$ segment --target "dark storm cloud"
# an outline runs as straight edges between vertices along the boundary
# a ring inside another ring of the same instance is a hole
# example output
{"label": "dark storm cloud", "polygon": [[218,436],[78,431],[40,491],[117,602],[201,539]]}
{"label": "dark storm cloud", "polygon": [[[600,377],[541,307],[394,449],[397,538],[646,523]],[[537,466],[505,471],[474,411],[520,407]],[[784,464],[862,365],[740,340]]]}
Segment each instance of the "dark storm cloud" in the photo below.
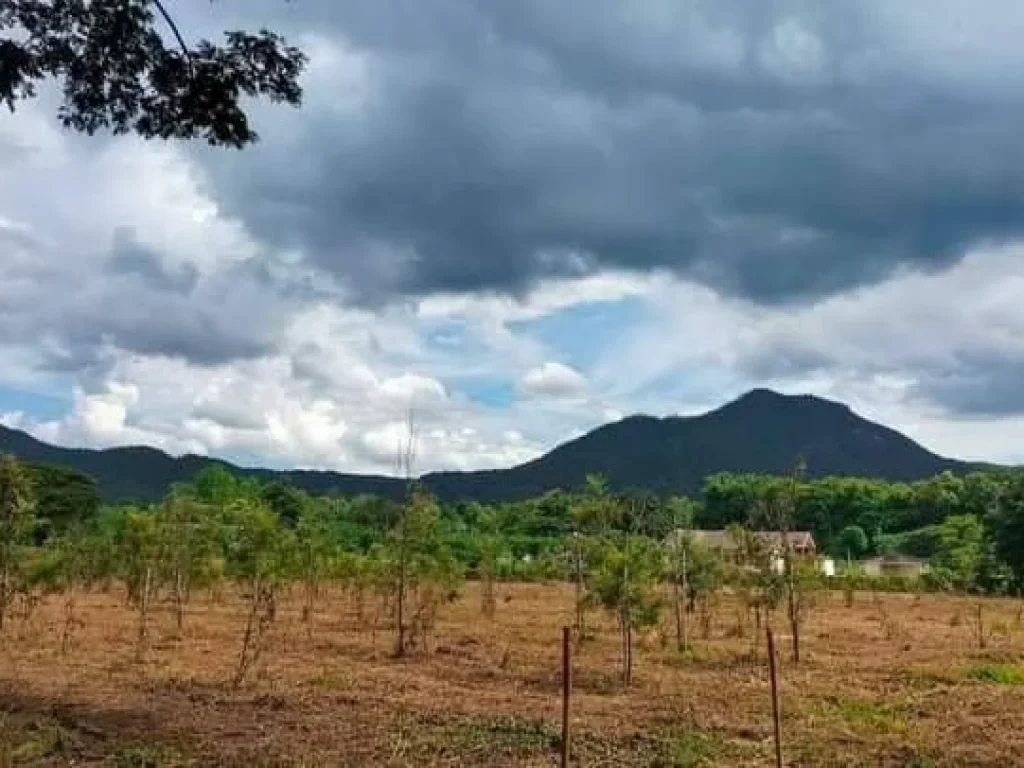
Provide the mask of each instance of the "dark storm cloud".
{"label": "dark storm cloud", "polygon": [[199,277],[198,271],[192,264],[186,264],[176,271],[169,270],[157,253],[138,243],[130,229],[120,228],[114,233],[114,244],[107,265],[111,274],[134,275],[140,278],[151,287],[157,290],[188,293],[194,289]]}
{"label": "dark storm cloud", "polygon": [[132,257],[125,265],[125,254],[114,249],[113,262],[121,265],[122,274],[110,274],[61,308],[60,339],[71,348],[94,348],[108,344],[131,353],[181,358],[200,365],[212,365],[267,355],[275,350],[275,330],[279,316],[280,304],[272,286],[256,277],[263,272],[252,268],[247,259],[200,280],[194,269],[183,269],[182,274],[189,275],[187,292],[179,281],[169,278],[158,257],[144,250],[129,251]]}
{"label": "dark storm cloud", "polygon": [[1024,414],[1024,358],[1011,359],[1001,358],[982,360],[966,360],[958,367],[922,374],[917,389],[919,394],[947,409],[951,413],[964,417],[999,418]]}
{"label": "dark storm cloud", "polygon": [[118,231],[111,250],[96,273],[74,269],[75,264],[58,258],[38,241],[26,240],[24,265],[5,271],[6,280],[0,281],[0,310],[6,321],[0,325],[0,343],[32,343],[41,368],[56,373],[86,373],[91,370],[107,370],[111,351],[179,358],[201,365],[212,365],[267,355],[274,351],[287,283],[273,283],[246,260],[202,278],[192,264],[170,269],[157,253],[137,244],[126,231]]}
{"label": "dark storm cloud", "polygon": [[[666,267],[730,293],[765,302],[810,298],[884,278],[902,264],[937,269],[954,262],[973,244],[1017,236],[1024,223],[1024,149],[1017,137],[1024,98],[975,66],[988,52],[986,39],[966,39],[960,61],[933,61],[929,50],[906,36],[914,19],[893,19],[884,2],[843,5],[799,2],[658,2],[443,0],[429,4],[322,0],[286,17],[289,24],[332,37],[364,59],[365,75],[356,107],[344,89],[332,90],[330,74],[310,82],[306,108],[293,116],[266,115],[265,144],[241,156],[219,156],[211,162],[221,199],[263,240],[296,248],[347,282],[368,302],[435,291],[520,290],[536,278],[614,267],[642,270]],[[935,5],[907,3],[923,22]]]}

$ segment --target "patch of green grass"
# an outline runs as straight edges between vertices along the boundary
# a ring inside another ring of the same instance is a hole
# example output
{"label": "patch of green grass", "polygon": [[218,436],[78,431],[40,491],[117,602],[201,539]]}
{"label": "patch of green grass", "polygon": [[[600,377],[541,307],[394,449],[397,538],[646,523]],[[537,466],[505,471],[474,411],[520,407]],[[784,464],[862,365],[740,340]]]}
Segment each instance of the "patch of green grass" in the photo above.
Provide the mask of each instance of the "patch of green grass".
{"label": "patch of green grass", "polygon": [[56,724],[32,722],[22,726],[16,726],[6,722],[0,724],[0,765],[13,764],[23,764],[55,757],[67,755],[76,745],[73,734]]}
{"label": "patch of green grass", "polygon": [[966,668],[963,673],[966,678],[978,681],[1014,686],[1024,685],[1024,666],[1001,663],[980,663]]}
{"label": "patch of green grass", "polygon": [[506,717],[462,717],[452,720],[440,715],[427,715],[418,717],[411,723],[406,724],[407,738],[414,748],[439,749],[443,754],[456,755],[463,759],[467,757],[499,754],[519,757],[552,749],[557,746],[560,736],[558,730],[546,721],[526,718]]}
{"label": "patch of green grass", "polygon": [[120,748],[114,755],[115,765],[119,768],[166,768],[179,764],[181,756],[177,750],[167,746],[152,744],[136,744]]}
{"label": "patch of green grass", "polygon": [[491,718],[467,720],[459,724],[455,729],[453,734],[456,742],[472,752],[484,749],[494,749],[505,752],[526,752],[549,747],[560,738],[556,730],[545,721],[510,717],[508,718]]}
{"label": "patch of green grass", "polygon": [[24,733],[22,739],[11,751],[11,756],[15,763],[26,762],[64,754],[67,741],[67,736],[61,727],[46,727],[35,731]]}
{"label": "patch of green grass", "polygon": [[672,731],[663,735],[664,743],[664,758],[655,764],[667,768],[697,768],[704,765],[715,756],[719,749],[717,740],[699,731],[686,729]]}
{"label": "patch of green grass", "polygon": [[895,708],[872,700],[835,697],[828,697],[822,701],[819,708],[822,715],[840,720],[850,727],[882,734],[905,733],[908,727],[903,715]]}
{"label": "patch of green grass", "polygon": [[[528,718],[471,716],[452,718],[444,713],[421,713],[401,724],[402,755],[423,760],[426,755],[455,758],[461,763],[484,764],[503,758],[518,763],[556,754],[560,744],[560,728],[548,721]],[[580,729],[572,734],[572,758],[582,764],[653,766],[657,768],[698,768],[725,756],[726,746],[719,737],[682,726],[669,726],[630,734],[606,734]]]}

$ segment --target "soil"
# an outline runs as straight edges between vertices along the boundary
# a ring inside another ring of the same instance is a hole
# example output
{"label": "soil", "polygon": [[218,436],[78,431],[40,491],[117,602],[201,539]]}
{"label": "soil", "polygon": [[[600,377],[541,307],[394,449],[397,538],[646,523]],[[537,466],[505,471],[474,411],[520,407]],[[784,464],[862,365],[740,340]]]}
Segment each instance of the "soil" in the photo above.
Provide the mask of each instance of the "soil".
{"label": "soil", "polygon": [[[64,595],[49,596],[0,634],[0,765],[100,766],[230,765],[557,766],[561,711],[561,627],[573,621],[573,589],[566,585],[498,584],[495,618],[482,617],[479,588],[470,583],[457,601],[444,609],[427,647],[394,659],[392,629],[370,621],[371,605],[359,620],[355,599],[338,589],[320,597],[312,623],[302,622],[302,595],[284,595],[258,661],[240,688],[232,685],[247,615],[244,601],[229,588],[193,599],[180,635],[169,603],[153,607],[145,652],[138,658],[138,618],[119,589],[78,595],[71,642],[61,642],[67,625]],[[801,662],[793,664],[783,612],[775,614],[785,763],[789,766],[1024,766],[1024,627],[1018,601],[930,595],[857,594],[851,608],[838,593],[819,593],[801,631]],[[774,765],[771,707],[763,637],[755,645],[753,623],[727,594],[715,607],[710,636],[705,637],[695,620],[692,652],[679,653],[667,610],[664,627],[637,633],[633,685],[625,691],[620,683],[618,634],[610,617],[597,613],[587,616],[592,635],[575,645],[572,713],[573,765],[641,766]]]}

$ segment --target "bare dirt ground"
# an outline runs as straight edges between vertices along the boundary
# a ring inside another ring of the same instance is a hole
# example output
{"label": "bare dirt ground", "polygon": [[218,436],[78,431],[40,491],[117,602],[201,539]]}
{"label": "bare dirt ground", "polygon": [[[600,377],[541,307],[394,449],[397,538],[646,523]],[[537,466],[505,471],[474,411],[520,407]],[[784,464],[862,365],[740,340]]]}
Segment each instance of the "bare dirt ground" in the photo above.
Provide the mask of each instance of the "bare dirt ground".
{"label": "bare dirt ground", "polygon": [[[230,687],[245,619],[244,605],[227,587],[219,600],[196,599],[179,638],[169,608],[154,613],[146,658],[135,661],[136,619],[119,590],[78,597],[79,625],[68,651],[60,649],[65,617],[62,596],[52,596],[0,634],[0,765],[222,766],[379,765],[555,766],[560,708],[560,629],[572,616],[572,589],[553,585],[500,585],[496,618],[481,618],[477,588],[470,584],[460,601],[444,610],[428,655],[393,660],[390,631],[358,622],[352,600],[336,591],[320,600],[311,635],[302,621],[299,594],[283,599],[258,669],[239,691]],[[785,761],[790,766],[1024,766],[1024,630],[1018,601],[860,593],[850,609],[839,594],[820,595],[805,624],[800,666],[789,661],[788,637],[777,615]],[[757,661],[751,660],[752,626],[739,637],[737,604],[726,596],[717,608],[709,639],[695,631],[693,656],[680,656],[666,630],[649,632],[638,640],[634,686],[626,692],[618,685],[618,635],[608,619],[595,613],[596,638],[580,645],[575,655],[574,763],[596,766],[773,765],[771,710],[762,642]],[[986,648],[979,648],[976,618],[981,603]]]}

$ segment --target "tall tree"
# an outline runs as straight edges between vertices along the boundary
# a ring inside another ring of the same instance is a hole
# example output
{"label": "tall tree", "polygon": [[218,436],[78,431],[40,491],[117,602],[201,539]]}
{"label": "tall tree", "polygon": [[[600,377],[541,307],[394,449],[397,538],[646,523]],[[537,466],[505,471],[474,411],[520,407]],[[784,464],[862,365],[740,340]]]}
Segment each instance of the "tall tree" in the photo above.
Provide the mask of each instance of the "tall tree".
{"label": "tall tree", "polygon": [[588,598],[615,615],[620,633],[620,645],[623,685],[628,687],[632,683],[633,667],[633,633],[636,628],[656,624],[659,617],[661,602],[656,590],[662,576],[663,560],[661,548],[649,538],[622,533],[601,539],[600,554],[588,585]]}
{"label": "tall tree", "polygon": [[284,557],[290,542],[283,535],[276,516],[260,502],[242,498],[229,506],[227,519],[229,532],[228,559],[229,574],[238,578],[248,605],[239,658],[233,681],[235,688],[242,685],[250,669],[257,665],[261,656],[266,636],[276,618],[276,596],[285,568]]}
{"label": "tall tree", "polygon": [[165,542],[156,513],[148,511],[133,511],[126,517],[126,525],[121,543],[121,553],[123,573],[130,603],[138,612],[136,659],[141,660],[145,654],[148,635],[148,618],[152,599],[157,590],[166,565],[165,552]]}
{"label": "tall tree", "polygon": [[868,537],[863,528],[857,525],[848,525],[842,529],[833,548],[835,554],[851,560],[860,557],[869,547]]}
{"label": "tall tree", "polygon": [[165,559],[166,578],[170,585],[174,606],[177,631],[181,632],[184,626],[185,612],[194,589],[209,583],[221,574],[223,566],[219,544],[223,533],[220,529],[220,522],[211,506],[188,498],[170,494],[160,510],[158,519]]}
{"label": "tall tree", "polygon": [[303,503],[294,526],[294,551],[290,559],[290,569],[293,575],[298,577],[303,587],[303,597],[302,620],[306,626],[308,635],[312,635],[316,604],[322,583],[331,571],[338,554],[338,549],[335,540],[331,537],[324,504]]}
{"label": "tall tree", "polygon": [[36,527],[35,534],[36,542],[40,544],[53,535],[60,535],[70,529],[91,523],[100,509],[100,494],[95,480],[88,475],[67,467],[44,464],[34,464],[25,466],[35,500]]}
{"label": "tall tree", "polygon": [[409,499],[395,525],[389,533],[381,552],[385,565],[390,593],[394,596],[396,640],[395,656],[403,656],[421,640],[425,643],[427,634],[432,628],[437,610],[451,595],[461,576],[457,565],[442,538],[437,503],[421,486],[413,485]]}
{"label": "tall tree", "polygon": [[809,604],[807,591],[810,581],[804,568],[797,562],[790,537],[799,506],[801,482],[806,470],[806,465],[801,457],[784,482],[780,483],[758,506],[754,514],[755,521],[770,529],[774,529],[778,536],[777,544],[770,553],[767,565],[769,570],[775,570],[777,560],[781,557],[786,599],[786,612],[791,634],[793,662],[800,662],[800,629]]}
{"label": "tall tree", "polygon": [[1000,495],[995,509],[992,515],[996,552],[1012,570],[1016,587],[1024,590],[1024,470],[1013,473],[1007,480],[1006,486]]}
{"label": "tall tree", "polygon": [[477,574],[481,587],[481,613],[488,618],[493,618],[496,606],[494,583],[500,561],[507,553],[507,546],[498,529],[497,516],[491,508],[480,507],[476,521],[477,531],[473,540],[477,564]]}
{"label": "tall tree", "polygon": [[25,548],[35,527],[34,504],[30,482],[20,463],[13,455],[5,454],[0,457],[0,629],[2,629],[16,596],[22,591],[24,584]]}
{"label": "tall tree", "polygon": [[186,30],[181,30],[161,0],[2,0],[0,10],[0,101],[13,111],[19,102],[36,96],[38,83],[51,79],[61,82],[63,99],[57,115],[65,127],[90,134],[107,129],[117,134],[134,133],[146,138],[201,138],[211,144],[242,148],[258,138],[242,106],[246,98],[263,98],[272,102],[299,105],[303,94],[299,81],[306,62],[305,55],[276,34],[265,29],[258,32],[228,31],[219,45],[205,39],[188,43]]}
{"label": "tall tree", "polygon": [[965,589],[975,583],[985,555],[986,544],[984,528],[976,515],[955,515],[947,517],[938,527],[937,549],[929,561],[934,572],[947,574],[953,586],[958,589]]}

